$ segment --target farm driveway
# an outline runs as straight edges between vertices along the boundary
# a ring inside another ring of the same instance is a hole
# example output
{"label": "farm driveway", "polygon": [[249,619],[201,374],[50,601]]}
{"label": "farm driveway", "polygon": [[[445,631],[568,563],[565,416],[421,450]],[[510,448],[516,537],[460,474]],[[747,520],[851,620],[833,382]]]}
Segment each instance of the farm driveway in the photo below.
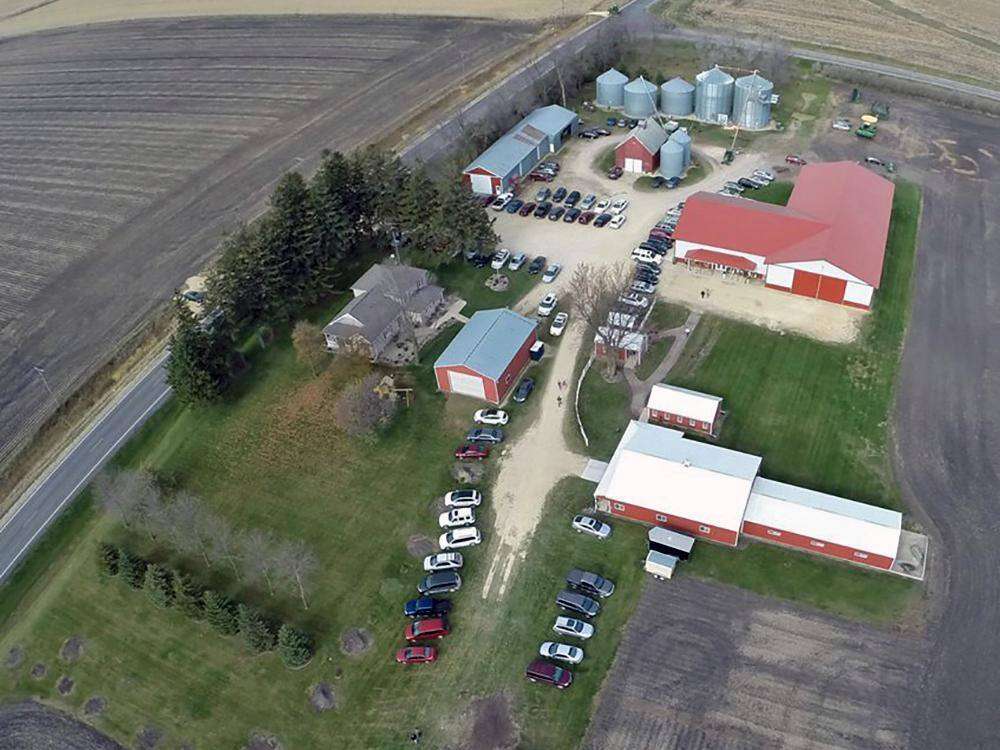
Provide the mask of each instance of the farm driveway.
{"label": "farm driveway", "polygon": [[24,701],[0,706],[0,750],[40,750],[45,748],[81,750],[123,750],[119,744],[69,715],[34,701]]}

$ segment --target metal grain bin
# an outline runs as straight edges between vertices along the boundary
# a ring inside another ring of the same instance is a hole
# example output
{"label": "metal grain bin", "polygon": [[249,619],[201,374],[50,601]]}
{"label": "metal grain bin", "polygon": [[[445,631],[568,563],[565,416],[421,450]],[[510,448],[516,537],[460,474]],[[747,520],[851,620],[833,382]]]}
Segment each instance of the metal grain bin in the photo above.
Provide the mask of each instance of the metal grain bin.
{"label": "metal grain bin", "polygon": [[675,77],[660,86],[660,111],[667,115],[686,116],[692,114],[694,106],[695,87],[680,77]]}
{"label": "metal grain bin", "polygon": [[698,119],[714,122],[723,122],[731,116],[734,92],[734,78],[717,66],[709,70],[704,71],[696,76],[695,104],[695,115]]}
{"label": "metal grain bin", "polygon": [[767,127],[771,118],[771,98],[774,88],[773,83],[755,73],[736,79],[735,86],[732,119],[743,127],[750,129],[759,129]]}
{"label": "metal grain bin", "polygon": [[685,128],[679,128],[670,136],[669,141],[677,144],[682,147],[684,156],[683,165],[685,168],[691,164],[691,138],[688,132]]}
{"label": "metal grain bin", "polygon": [[657,86],[640,77],[625,85],[624,90],[624,102],[625,114],[633,118],[645,118],[655,113],[658,93]]}
{"label": "metal grain bin", "polygon": [[615,69],[611,68],[596,78],[596,102],[598,106],[609,108],[617,108],[624,106],[625,88],[629,78]]}
{"label": "metal grain bin", "polygon": [[680,177],[683,172],[685,167],[684,160],[684,147],[679,143],[671,139],[665,142],[661,147],[659,152],[660,164],[659,171],[660,175],[666,178],[676,177]]}

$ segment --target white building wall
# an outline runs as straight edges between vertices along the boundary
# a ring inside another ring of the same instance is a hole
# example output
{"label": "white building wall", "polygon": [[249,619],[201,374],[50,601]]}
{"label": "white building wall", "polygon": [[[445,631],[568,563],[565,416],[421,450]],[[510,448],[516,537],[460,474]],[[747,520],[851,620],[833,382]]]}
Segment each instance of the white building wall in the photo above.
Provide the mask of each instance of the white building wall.
{"label": "white building wall", "polygon": [[756,264],[755,272],[759,274],[764,274],[767,268],[764,257],[748,253],[730,249],[711,246],[703,243],[697,243],[678,239],[675,244],[674,252],[677,259],[683,259],[688,251],[699,249],[713,250],[718,252],[749,259]]}
{"label": "white building wall", "polygon": [[765,283],[771,285],[780,287],[789,290],[792,286],[794,275],[794,269],[788,267],[776,265],[770,265],[767,269]]}
{"label": "white building wall", "polygon": [[845,290],[844,297],[845,301],[870,307],[874,291],[873,287],[863,283],[853,282],[848,282]]}

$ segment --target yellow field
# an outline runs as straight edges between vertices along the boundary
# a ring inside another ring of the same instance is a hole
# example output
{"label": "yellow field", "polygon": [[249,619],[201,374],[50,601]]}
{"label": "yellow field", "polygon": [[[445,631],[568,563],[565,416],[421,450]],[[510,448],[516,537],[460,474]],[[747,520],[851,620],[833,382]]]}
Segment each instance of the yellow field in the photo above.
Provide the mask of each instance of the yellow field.
{"label": "yellow field", "polygon": [[92,0],[0,0],[0,37],[48,29],[94,23],[134,19],[231,15],[343,14],[381,14],[466,16],[521,20],[550,18],[562,15],[578,16],[597,7],[605,8],[615,1],[585,0],[581,1],[549,0],[429,0],[269,0],[121,0],[101,2]]}
{"label": "yellow field", "polygon": [[943,3],[938,0],[825,0],[821,6],[796,0],[667,0],[664,13],[681,24],[784,38],[792,41],[884,59],[908,66],[934,70],[953,76],[972,78],[993,84],[1000,73],[1000,4],[997,0],[955,0]]}

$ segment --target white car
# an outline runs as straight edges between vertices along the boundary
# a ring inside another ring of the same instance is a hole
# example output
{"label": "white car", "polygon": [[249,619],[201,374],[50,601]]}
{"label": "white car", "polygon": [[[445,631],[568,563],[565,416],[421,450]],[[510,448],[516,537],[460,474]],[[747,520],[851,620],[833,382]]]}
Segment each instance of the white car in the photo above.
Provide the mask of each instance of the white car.
{"label": "white car", "polygon": [[620,294],[619,301],[628,306],[633,307],[644,308],[648,306],[649,300],[647,297],[633,293]]}
{"label": "white car", "polygon": [[832,128],[837,130],[846,131],[851,130],[851,121],[847,118],[839,118],[834,120],[832,124]]}
{"label": "white car", "polygon": [[576,646],[554,642],[543,642],[539,650],[539,654],[544,657],[574,665],[578,664],[584,659],[584,653],[582,649]]}
{"label": "white car", "polygon": [[480,544],[482,540],[481,534],[476,526],[467,526],[448,531],[439,537],[439,545],[442,550],[448,550],[461,548]]}
{"label": "white car", "polygon": [[561,271],[561,264],[551,264],[546,269],[542,277],[542,281],[545,283],[552,283]]}
{"label": "white car", "polygon": [[618,214],[613,217],[608,224],[608,227],[612,229],[619,229],[626,221],[627,217],[623,214]]}
{"label": "white car", "polygon": [[482,424],[494,426],[502,426],[507,424],[509,420],[509,415],[504,410],[491,408],[489,409],[482,409],[475,412],[474,417],[474,422],[478,424]]}
{"label": "white car", "polygon": [[572,528],[579,533],[586,533],[603,540],[609,537],[612,530],[609,525],[587,515],[576,515],[572,522]]}
{"label": "white car", "polygon": [[631,253],[631,257],[634,262],[638,262],[650,264],[657,266],[661,265],[663,261],[663,256],[657,253],[641,247],[635,247]]}
{"label": "white car", "polygon": [[555,336],[561,336],[564,331],[568,321],[569,316],[567,312],[559,312],[554,318],[549,330],[550,335]]}
{"label": "white car", "polygon": [[637,280],[632,282],[629,288],[632,292],[647,294],[653,294],[656,290],[655,285],[642,281]]}
{"label": "white car", "polygon": [[455,552],[444,552],[430,555],[424,558],[423,567],[426,572],[434,572],[444,570],[460,569],[463,565],[463,558],[461,553]]}
{"label": "white car", "polygon": [[758,178],[767,182],[771,182],[775,179],[775,175],[768,170],[758,169],[759,170],[754,170],[753,175]]}
{"label": "white car", "polygon": [[513,198],[513,193],[508,192],[497,195],[490,207],[496,211],[502,211]]}
{"label": "white car", "polygon": [[444,502],[446,507],[457,508],[467,508],[479,506],[482,502],[482,495],[478,490],[472,489],[462,489],[449,492],[444,496]]}
{"label": "white car", "polygon": [[611,203],[610,208],[610,212],[617,215],[622,213],[626,210],[629,205],[628,199],[624,198],[620,198]]}
{"label": "white car", "polygon": [[517,271],[522,267],[527,260],[527,257],[525,253],[516,253],[509,259],[508,269],[512,271]]}
{"label": "white car", "polygon": [[595,629],[593,625],[578,619],[566,616],[558,616],[554,622],[553,631],[561,635],[575,637],[584,640],[588,639],[593,636]]}
{"label": "white car", "polygon": [[495,270],[502,270],[510,258],[511,252],[506,249],[501,249],[495,254],[491,263],[491,268]]}
{"label": "white car", "polygon": [[597,200],[595,194],[589,194],[583,198],[579,206],[582,211],[587,211],[591,209],[595,204]]}
{"label": "white car", "polygon": [[440,514],[439,519],[439,526],[446,529],[464,526],[469,526],[475,524],[475,518],[473,510],[467,506],[462,508],[454,508]]}
{"label": "white car", "polygon": [[552,313],[557,305],[558,299],[554,293],[549,293],[539,303],[537,310],[538,316],[546,317]]}
{"label": "white car", "polygon": [[604,212],[608,209],[611,204],[610,199],[606,198],[601,198],[595,205],[593,209],[595,213],[599,214]]}

